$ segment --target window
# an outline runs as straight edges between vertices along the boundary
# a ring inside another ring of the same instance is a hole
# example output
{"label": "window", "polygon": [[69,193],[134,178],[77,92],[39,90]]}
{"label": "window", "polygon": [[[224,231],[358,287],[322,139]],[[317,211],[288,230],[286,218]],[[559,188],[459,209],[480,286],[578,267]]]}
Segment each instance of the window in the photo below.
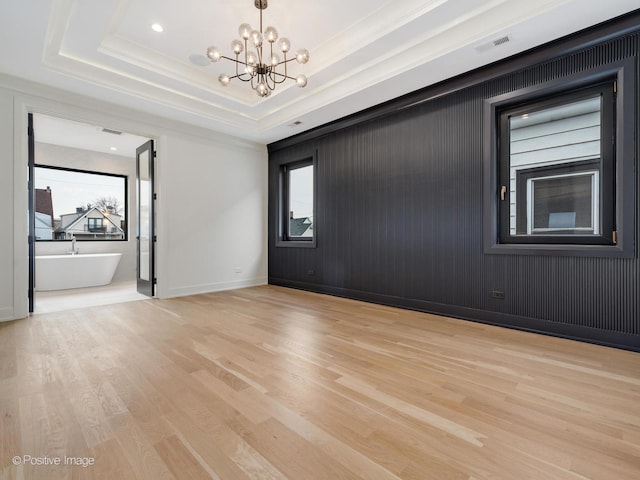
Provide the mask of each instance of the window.
{"label": "window", "polygon": [[487,138],[484,151],[484,249],[485,253],[537,255],[568,255],[633,257],[635,253],[635,174],[636,152],[635,133],[637,126],[635,111],[637,85],[634,60],[617,61],[569,76],[486,99],[484,107],[484,131]]}
{"label": "window", "polygon": [[103,219],[101,218],[88,218],[87,226],[87,230],[91,232],[104,231],[103,223]]}
{"label": "window", "polygon": [[316,237],[315,232],[315,162],[313,157],[305,160],[282,164],[280,168],[280,200],[279,219],[278,246],[315,246]]}
{"label": "window", "polygon": [[35,165],[35,201],[36,241],[57,240],[70,240],[74,238],[79,241],[88,240],[127,240],[126,214],[127,210],[127,180],[126,176],[39,165]]}
{"label": "window", "polygon": [[484,132],[486,140],[483,154],[484,196],[484,252],[489,254],[594,256],[631,258],[635,256],[636,208],[637,117],[635,108],[637,89],[636,66],[633,57],[606,64],[565,77],[487,98],[484,103]]}
{"label": "window", "polygon": [[591,87],[507,108],[499,112],[500,134],[500,241],[506,243],[615,244],[615,237],[613,129],[615,116],[614,101],[614,81],[608,81]]}
{"label": "window", "polygon": [[520,169],[516,173],[516,194],[512,196],[511,202],[515,207],[516,216],[510,216],[510,235],[582,235],[599,235],[601,231],[600,213],[600,178],[599,161],[589,161],[587,162],[571,162],[565,167],[555,165],[549,168]]}

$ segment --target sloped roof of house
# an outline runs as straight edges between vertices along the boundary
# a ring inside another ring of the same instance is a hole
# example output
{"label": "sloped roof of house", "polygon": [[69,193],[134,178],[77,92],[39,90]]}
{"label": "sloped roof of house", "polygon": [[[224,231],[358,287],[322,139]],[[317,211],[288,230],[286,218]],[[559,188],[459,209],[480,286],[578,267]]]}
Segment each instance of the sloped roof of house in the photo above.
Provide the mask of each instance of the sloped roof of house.
{"label": "sloped roof of house", "polygon": [[60,227],[55,230],[55,233],[65,232],[77,225],[81,221],[90,213],[94,211],[98,213],[121,232],[124,233],[124,230],[118,225],[113,222],[110,217],[96,207],[94,207],[87,210],[81,212],[77,214],[77,218],[65,227]]}
{"label": "sloped roof of house", "polygon": [[50,229],[52,226],[52,218],[49,214],[41,212],[35,212],[35,222],[36,228],[46,228]]}
{"label": "sloped roof of house", "polygon": [[303,236],[308,229],[312,226],[312,222],[309,217],[303,217],[299,218],[293,218],[289,219],[289,236]]}

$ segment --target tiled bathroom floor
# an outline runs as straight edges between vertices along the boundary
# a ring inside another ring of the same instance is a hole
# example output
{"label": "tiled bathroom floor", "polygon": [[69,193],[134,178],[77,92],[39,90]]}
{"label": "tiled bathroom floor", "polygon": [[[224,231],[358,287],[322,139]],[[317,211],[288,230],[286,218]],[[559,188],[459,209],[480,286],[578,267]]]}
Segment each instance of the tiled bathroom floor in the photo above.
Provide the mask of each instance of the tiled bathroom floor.
{"label": "tiled bathroom floor", "polygon": [[125,282],[113,283],[108,286],[54,291],[38,292],[35,293],[35,314],[42,313],[48,313],[93,306],[107,305],[132,301],[144,300],[150,298],[138,293],[136,289],[136,281],[131,282]]}

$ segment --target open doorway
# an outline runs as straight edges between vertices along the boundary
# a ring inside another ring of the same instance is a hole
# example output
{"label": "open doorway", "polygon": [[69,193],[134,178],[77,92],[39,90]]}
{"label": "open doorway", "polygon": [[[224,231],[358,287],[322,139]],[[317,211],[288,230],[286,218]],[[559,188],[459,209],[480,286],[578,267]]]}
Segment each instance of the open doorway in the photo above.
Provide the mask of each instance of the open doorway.
{"label": "open doorway", "polygon": [[137,179],[137,148],[143,145],[150,145],[153,154],[153,141],[144,137],[103,127],[41,114],[30,114],[29,162],[30,166],[30,286],[31,292],[30,310],[33,314],[144,299],[149,297],[137,291],[138,266],[139,186]]}

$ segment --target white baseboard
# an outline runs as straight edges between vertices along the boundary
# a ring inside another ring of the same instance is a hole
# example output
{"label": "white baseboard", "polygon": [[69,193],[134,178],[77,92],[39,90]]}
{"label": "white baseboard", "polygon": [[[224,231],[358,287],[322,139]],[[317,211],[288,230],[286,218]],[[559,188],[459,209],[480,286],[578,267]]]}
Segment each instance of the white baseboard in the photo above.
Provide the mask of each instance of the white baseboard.
{"label": "white baseboard", "polygon": [[256,278],[234,281],[222,282],[210,284],[203,284],[168,288],[168,298],[208,293],[251,287],[265,285],[269,282],[265,276],[260,278]]}

